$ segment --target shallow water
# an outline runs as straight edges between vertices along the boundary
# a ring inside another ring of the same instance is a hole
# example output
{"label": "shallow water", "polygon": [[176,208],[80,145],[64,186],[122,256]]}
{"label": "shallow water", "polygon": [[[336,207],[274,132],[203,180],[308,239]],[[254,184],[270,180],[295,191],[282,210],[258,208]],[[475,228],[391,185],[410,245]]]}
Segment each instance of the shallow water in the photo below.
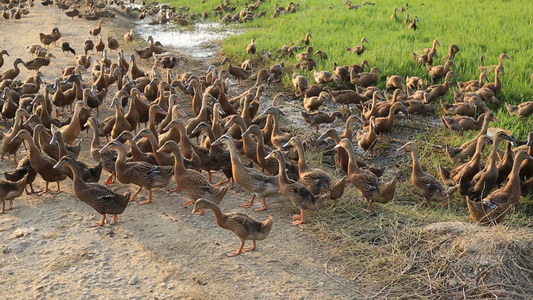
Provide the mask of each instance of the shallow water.
{"label": "shallow water", "polygon": [[164,47],[171,47],[182,53],[197,59],[206,58],[214,56],[220,49],[218,42],[230,35],[239,34],[239,31],[215,22],[198,22],[193,25],[186,27],[182,27],[173,24],[167,25],[149,25],[147,21],[141,20],[136,24],[134,29],[137,35],[145,39],[151,35],[155,41],[160,41]]}

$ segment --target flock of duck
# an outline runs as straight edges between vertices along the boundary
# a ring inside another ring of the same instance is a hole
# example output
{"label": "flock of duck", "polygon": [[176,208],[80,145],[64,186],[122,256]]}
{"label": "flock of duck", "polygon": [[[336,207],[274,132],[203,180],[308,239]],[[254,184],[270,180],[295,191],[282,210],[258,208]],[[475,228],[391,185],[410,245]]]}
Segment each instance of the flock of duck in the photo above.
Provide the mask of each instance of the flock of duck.
{"label": "flock of duck", "polygon": [[[28,194],[45,194],[50,192],[49,183],[56,183],[59,193],[61,181],[71,177],[75,195],[96,210],[103,218],[95,226],[105,226],[107,213],[114,215],[112,223],[117,223],[118,217],[143,189],[148,189],[148,198],[138,204],[147,204],[153,201],[152,189],[165,187],[174,179],[176,186],[172,192],[183,191],[189,200],[185,205],[195,204],[193,214],[203,214],[203,209],[214,210],[218,225],[234,232],[241,240],[239,250],[227,254],[233,256],[256,247],[256,241],[267,238],[272,226],[272,216],[262,223],[241,212],[223,213],[217,205],[236,184],[251,193],[251,200],[240,207],[252,207],[256,198],[261,198],[261,206],[256,211],[268,210],[267,198],[280,193],[301,211],[292,217],[294,226],[305,223],[305,211],[321,208],[330,199],[335,205],[342,196],[347,182],[351,183],[360,193],[370,212],[375,212],[374,203],[387,203],[394,198],[398,178],[382,179],[385,169],[374,168],[355,154],[358,147],[366,152],[364,157],[376,155],[375,147],[380,136],[395,130],[394,120],[400,111],[410,119],[413,114],[435,114],[434,101],[448,93],[452,86],[451,79],[459,77],[449,69],[454,66],[453,59],[460,47],[452,45],[445,65],[432,65],[437,54],[438,39],[422,54],[413,56],[416,63],[426,66],[429,78],[435,81],[444,78],[443,83],[426,86],[423,79],[414,77],[387,76],[385,91],[376,88],[381,70],[377,66],[366,72],[369,62],[347,66],[335,65],[333,71],[314,71],[315,84],[309,84],[308,79],[294,71],[292,78],[295,94],[302,101],[302,118],[320,132],[319,124],[330,123],[348,113],[343,134],[331,127],[315,139],[304,140],[281,126],[285,115],[279,106],[280,101],[290,101],[281,92],[272,99],[272,105],[260,112],[259,103],[265,101],[262,96],[269,85],[279,82],[286,72],[284,61],[254,72],[246,62],[236,67],[228,56],[224,59],[220,71],[212,64],[204,76],[188,72],[175,76],[173,70],[184,58],[166,50],[149,36],[147,48],[136,48],[126,61],[125,51],[109,38],[107,47],[97,48],[96,44],[103,44],[102,34],[104,22],[100,21],[83,45],[86,54],[74,55],[75,65],[63,67],[54,84],[44,84],[41,71],[52,62],[54,57],[48,49],[62,38],[58,27],[49,34],[40,33],[41,45],[33,45],[28,48],[37,58],[27,62],[17,57],[12,68],[0,74],[2,117],[13,124],[3,136],[0,154],[8,157],[18,168],[4,174],[5,180],[0,182],[1,213],[5,212],[5,202],[20,196],[25,189]],[[422,170],[416,142],[411,140],[398,149],[412,154],[412,183],[420,192],[429,206],[431,202],[446,203],[455,190],[465,196],[470,215],[477,223],[492,224],[501,222],[510,209],[518,204],[521,195],[533,194],[533,131],[523,146],[512,148],[517,142],[508,130],[488,128],[491,121],[497,121],[485,102],[499,103],[496,96],[502,87],[499,75],[504,73],[503,61],[509,56],[502,54],[498,65],[494,66],[495,82],[484,84],[486,73],[481,73],[479,80],[464,82],[458,81],[454,104],[440,103],[447,116],[441,116],[443,125],[454,130],[479,130],[479,135],[457,148],[445,147],[452,162],[459,165],[450,170],[440,166],[441,181]],[[330,140],[335,144],[335,163],[347,176],[335,178],[320,168],[314,168],[307,163],[305,145]],[[312,35],[308,33],[299,47],[281,47],[279,57],[295,55],[300,63],[313,60]],[[91,167],[77,159],[81,149],[79,133],[90,128],[92,132],[90,155],[98,165]],[[254,78],[256,84],[233,97],[228,94],[232,78],[236,78],[240,84]],[[117,194],[106,186],[115,182],[138,186],[134,193]],[[109,101],[116,113],[112,116],[100,121],[98,107]],[[527,116],[533,109],[530,102],[515,107],[508,105],[510,113]],[[36,191],[32,185],[38,173],[46,183],[45,191]],[[19,64],[37,72],[21,81]],[[135,58],[154,62],[150,70],[144,71],[136,63]],[[245,49],[251,58],[256,58],[256,45],[254,39]],[[493,144],[487,163],[482,165],[483,147]],[[188,97],[194,117],[188,118],[182,106]],[[212,173],[220,171],[227,179],[213,185]],[[135,38],[133,30],[124,34],[124,42],[131,45]],[[17,161],[20,146],[29,147],[29,154]],[[360,46],[346,49],[361,54],[365,51],[363,38]],[[498,162],[500,142],[507,142],[507,149]],[[104,186],[98,183],[103,169],[109,174]],[[76,53],[67,42],[63,41],[61,50]],[[107,55],[107,50],[116,52],[117,59],[114,63]],[[0,52],[0,69],[4,63],[3,55],[8,55],[8,49]],[[92,67],[90,79],[84,81],[81,76]],[[103,53],[99,60],[87,54],[96,51]],[[244,248],[245,240],[253,240],[253,247]],[[349,109],[350,105],[361,111],[360,115]],[[109,143],[102,145],[100,137],[105,137]],[[356,123],[362,123],[361,129],[355,131]],[[323,111],[328,107],[334,110],[329,114]],[[93,49],[87,46],[97,39]],[[305,46],[305,52],[294,54]],[[109,90],[117,91],[111,98]]]}

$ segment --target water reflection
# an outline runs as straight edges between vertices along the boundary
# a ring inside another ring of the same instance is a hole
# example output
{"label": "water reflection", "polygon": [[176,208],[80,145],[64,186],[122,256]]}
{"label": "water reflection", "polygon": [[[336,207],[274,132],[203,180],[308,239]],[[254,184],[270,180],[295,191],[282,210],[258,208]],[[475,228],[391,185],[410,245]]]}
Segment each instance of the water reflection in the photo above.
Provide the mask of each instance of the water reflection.
{"label": "water reflection", "polygon": [[180,27],[176,25],[149,25],[144,21],[140,21],[136,25],[134,29],[137,35],[144,39],[151,35],[155,41],[159,41],[166,47],[171,47],[182,53],[198,59],[211,57],[219,51],[219,47],[215,42],[219,41],[230,35],[238,34],[239,30],[230,29],[219,23],[212,22],[204,23],[197,23],[188,27]]}

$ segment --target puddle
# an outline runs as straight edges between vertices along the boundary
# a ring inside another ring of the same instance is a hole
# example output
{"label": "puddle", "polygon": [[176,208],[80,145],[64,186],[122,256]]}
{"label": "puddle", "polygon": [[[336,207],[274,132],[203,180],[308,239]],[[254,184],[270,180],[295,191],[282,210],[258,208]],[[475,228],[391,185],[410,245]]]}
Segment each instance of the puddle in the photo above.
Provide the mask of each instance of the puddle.
{"label": "puddle", "polygon": [[241,33],[243,31],[229,28],[220,23],[212,22],[198,22],[193,25],[186,27],[182,27],[173,24],[165,25],[149,25],[144,19],[136,24],[134,29],[137,35],[144,39],[151,35],[155,41],[160,41],[164,47],[172,47],[177,51],[197,59],[208,58],[214,56],[220,49],[216,42],[220,41],[228,36]]}

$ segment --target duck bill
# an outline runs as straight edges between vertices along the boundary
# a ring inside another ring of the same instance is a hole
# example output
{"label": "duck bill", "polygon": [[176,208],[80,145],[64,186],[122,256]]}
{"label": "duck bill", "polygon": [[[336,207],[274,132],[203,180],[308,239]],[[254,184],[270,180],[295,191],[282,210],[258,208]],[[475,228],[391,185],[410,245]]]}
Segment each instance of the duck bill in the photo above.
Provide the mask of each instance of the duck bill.
{"label": "duck bill", "polygon": [[273,158],[272,153],[273,152],[269,153],[266,157],[265,155],[265,159],[270,159],[272,156]]}
{"label": "duck bill", "polygon": [[62,163],[61,162],[57,162],[53,167],[55,169],[57,169],[61,167],[62,165]]}

